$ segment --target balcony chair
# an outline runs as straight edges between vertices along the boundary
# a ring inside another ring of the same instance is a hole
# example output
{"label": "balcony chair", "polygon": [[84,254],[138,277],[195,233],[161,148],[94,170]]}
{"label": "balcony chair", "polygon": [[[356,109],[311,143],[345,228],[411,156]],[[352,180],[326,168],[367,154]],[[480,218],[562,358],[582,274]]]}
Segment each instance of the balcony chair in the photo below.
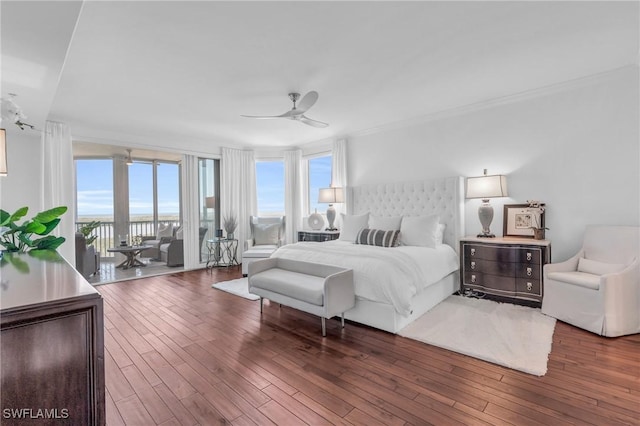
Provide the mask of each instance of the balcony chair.
{"label": "balcony chair", "polygon": [[160,252],[160,246],[171,241],[171,240],[175,238],[174,233],[177,230],[171,225],[159,224],[155,236],[142,236],[141,244],[144,246],[148,246],[153,248],[143,251],[144,255],[149,257],[155,260],[160,260],[161,257]]}
{"label": "balcony chair", "polygon": [[640,333],[640,227],[591,225],[586,228],[582,249],[575,256],[564,262],[544,265],[544,292],[542,306],[542,313],[597,334],[609,337]]}
{"label": "balcony chair", "polygon": [[250,238],[244,244],[244,251],[242,257],[242,273],[245,277],[248,273],[248,265],[255,260],[267,258],[279,247],[284,245],[285,233],[285,216],[271,217],[266,217],[250,216]]}
{"label": "balcony chair", "polygon": [[[175,237],[169,241],[165,242],[160,245],[160,259],[165,262],[167,266],[184,266],[184,244],[182,226],[176,230]],[[199,227],[199,249],[201,252],[203,242],[207,232],[207,227]]]}
{"label": "balcony chair", "polygon": [[98,272],[99,264],[99,253],[97,253],[92,245],[87,246],[86,239],[82,233],[78,232],[75,235],[75,249],[76,269],[83,277],[88,278],[92,275]]}

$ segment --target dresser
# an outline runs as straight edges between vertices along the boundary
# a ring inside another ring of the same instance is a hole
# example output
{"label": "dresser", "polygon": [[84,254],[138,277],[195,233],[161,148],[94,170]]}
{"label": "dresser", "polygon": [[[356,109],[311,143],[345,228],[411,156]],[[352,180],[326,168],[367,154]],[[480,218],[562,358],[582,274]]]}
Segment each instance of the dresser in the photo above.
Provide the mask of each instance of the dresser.
{"label": "dresser", "polygon": [[541,305],[544,290],[543,275],[542,271],[544,264],[549,263],[551,259],[551,241],[516,238],[490,238],[464,237],[460,241],[461,292],[476,291],[481,292],[491,298],[501,299],[515,303],[538,307]]}
{"label": "dresser", "polygon": [[34,255],[26,254],[4,253],[0,270],[0,316],[1,402],[2,424],[50,424],[105,425],[104,335],[103,322],[103,301],[100,294],[70,265],[55,252],[41,252]]}
{"label": "dresser", "polygon": [[323,242],[328,241],[335,240],[339,238],[340,232],[338,231],[312,231],[309,230],[305,231],[298,231],[298,242],[308,241]]}

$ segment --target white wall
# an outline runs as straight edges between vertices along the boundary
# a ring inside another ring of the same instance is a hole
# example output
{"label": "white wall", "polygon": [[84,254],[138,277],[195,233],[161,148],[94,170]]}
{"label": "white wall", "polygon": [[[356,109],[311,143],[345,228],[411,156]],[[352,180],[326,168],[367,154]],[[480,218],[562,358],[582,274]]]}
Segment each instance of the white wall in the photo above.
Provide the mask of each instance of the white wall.
{"label": "white wall", "polygon": [[[459,111],[416,124],[349,138],[348,149],[350,185],[411,180],[454,175],[471,176],[481,175],[484,167],[492,174],[508,174],[509,198],[491,200],[496,212],[491,228],[496,235],[502,235],[502,209],[504,204],[522,203],[529,199],[541,200],[547,204],[546,223],[550,229],[546,236],[552,243],[552,261],[562,261],[574,254],[581,245],[585,225],[592,223],[640,226],[640,195],[639,74],[636,66],[509,99]],[[478,200],[468,200],[465,204],[466,235],[475,234],[481,230],[477,215]]]}
{"label": "white wall", "polygon": [[7,125],[7,142],[8,176],[0,178],[0,198],[1,208],[11,213],[21,207],[28,206],[30,215],[40,211],[42,203],[42,145],[40,133],[29,130],[22,131],[14,125]]}

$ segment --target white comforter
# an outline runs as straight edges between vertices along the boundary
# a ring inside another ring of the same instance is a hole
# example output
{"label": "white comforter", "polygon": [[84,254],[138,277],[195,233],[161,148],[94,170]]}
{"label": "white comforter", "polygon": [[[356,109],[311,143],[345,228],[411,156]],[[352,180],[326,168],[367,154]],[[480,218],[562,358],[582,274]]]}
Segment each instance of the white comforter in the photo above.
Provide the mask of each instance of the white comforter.
{"label": "white comforter", "polygon": [[458,258],[454,250],[449,245],[441,245],[436,248],[405,246],[390,248],[355,244],[342,241],[319,242],[304,242],[282,246],[270,256],[296,260],[334,265],[354,269],[355,296],[363,299],[392,304],[398,313],[405,316],[409,314],[411,309],[410,302],[413,296],[428,286],[438,281],[450,273],[458,269]]}

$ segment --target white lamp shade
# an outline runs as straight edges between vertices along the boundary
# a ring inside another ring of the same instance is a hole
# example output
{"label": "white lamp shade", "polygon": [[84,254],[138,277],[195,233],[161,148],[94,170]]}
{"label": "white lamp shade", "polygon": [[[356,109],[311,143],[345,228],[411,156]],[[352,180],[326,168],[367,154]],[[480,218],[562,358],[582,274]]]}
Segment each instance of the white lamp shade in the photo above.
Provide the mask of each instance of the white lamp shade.
{"label": "white lamp shade", "polygon": [[0,176],[7,176],[7,158],[6,137],[6,129],[0,129]]}
{"label": "white lamp shade", "polygon": [[506,178],[504,175],[493,175],[487,176],[471,177],[467,179],[467,185],[466,198],[478,198],[485,199],[497,197],[504,197],[508,196]]}
{"label": "white lamp shade", "polygon": [[344,201],[343,189],[338,187],[331,187],[329,188],[321,188],[319,192],[318,203],[343,203]]}
{"label": "white lamp shade", "polygon": [[211,197],[205,197],[205,202],[206,208],[212,209],[215,208],[215,197],[213,196],[209,196]]}

